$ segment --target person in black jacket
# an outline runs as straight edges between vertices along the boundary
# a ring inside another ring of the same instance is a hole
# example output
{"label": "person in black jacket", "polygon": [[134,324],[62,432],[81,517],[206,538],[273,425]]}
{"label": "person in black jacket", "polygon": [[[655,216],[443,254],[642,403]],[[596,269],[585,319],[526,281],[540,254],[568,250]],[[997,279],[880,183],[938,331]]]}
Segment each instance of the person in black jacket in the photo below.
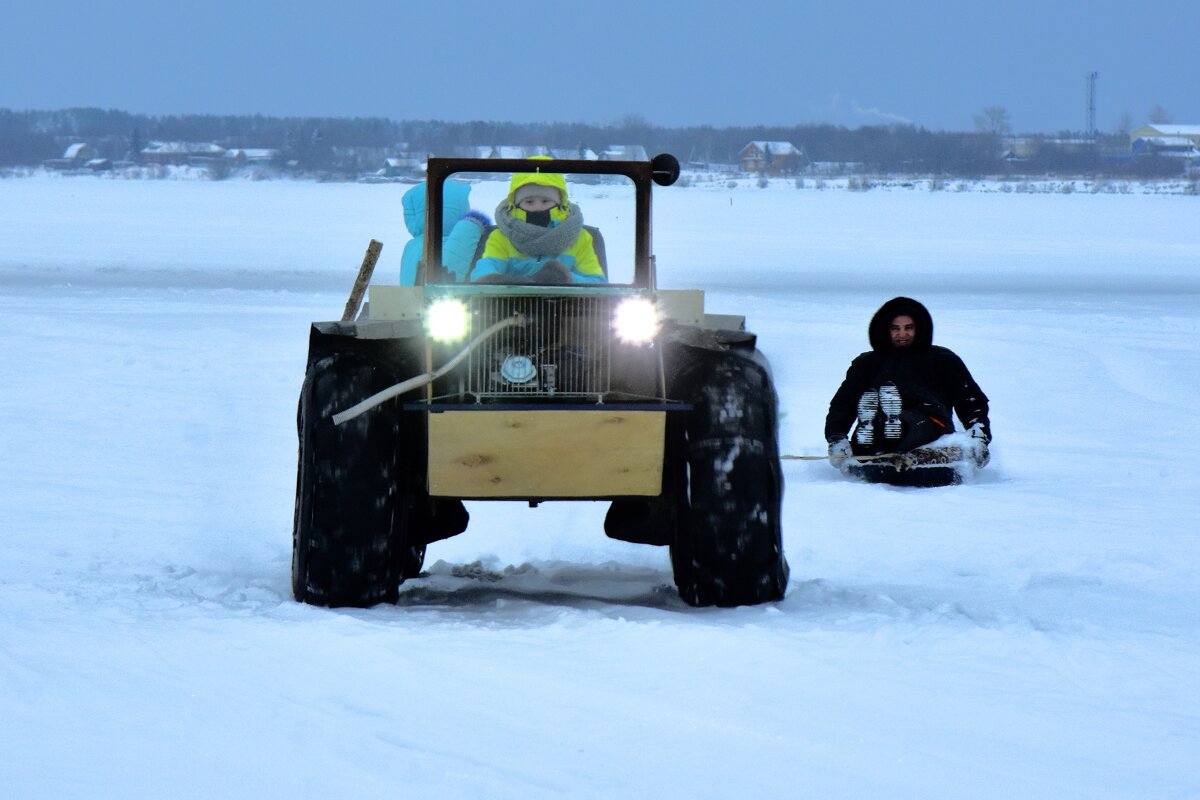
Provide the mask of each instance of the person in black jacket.
{"label": "person in black jacket", "polygon": [[870,321],[869,338],[872,349],[853,359],[845,379],[831,400],[824,428],[831,459],[860,455],[906,452],[954,431],[953,410],[976,445],[976,459],[980,465],[987,462],[987,446],[992,437],[988,415],[988,399],[959,357],[949,349],[933,344],[933,319],[925,306],[909,297],[896,297],[883,304]]}

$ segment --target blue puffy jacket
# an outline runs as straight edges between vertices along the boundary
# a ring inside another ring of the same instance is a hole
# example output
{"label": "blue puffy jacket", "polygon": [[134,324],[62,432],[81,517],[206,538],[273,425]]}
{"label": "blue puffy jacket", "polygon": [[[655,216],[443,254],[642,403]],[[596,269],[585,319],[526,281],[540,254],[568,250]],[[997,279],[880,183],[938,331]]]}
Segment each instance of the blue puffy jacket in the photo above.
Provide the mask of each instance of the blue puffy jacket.
{"label": "blue puffy jacket", "polygon": [[[474,217],[462,217],[471,210],[469,201],[470,185],[459,181],[447,180],[443,185],[443,230],[449,231],[443,238],[442,260],[444,265],[453,272],[459,281],[465,281],[483,229],[483,221]],[[406,244],[402,254],[400,280],[401,285],[415,285],[418,265],[423,255],[426,200],[426,183],[422,182],[410,188],[402,197],[405,225],[414,238]]]}

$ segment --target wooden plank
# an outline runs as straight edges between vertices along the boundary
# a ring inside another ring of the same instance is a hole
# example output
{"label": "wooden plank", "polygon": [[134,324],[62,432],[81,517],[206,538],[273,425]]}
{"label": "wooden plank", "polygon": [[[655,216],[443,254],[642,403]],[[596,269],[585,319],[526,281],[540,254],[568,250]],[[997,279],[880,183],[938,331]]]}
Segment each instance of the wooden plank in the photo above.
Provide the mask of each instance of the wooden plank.
{"label": "wooden plank", "polygon": [[472,498],[501,497],[538,498],[628,495],[657,496],[661,491],[666,411],[594,410],[473,410],[429,413],[429,492],[433,496]]}
{"label": "wooden plank", "polygon": [[357,318],[363,296],[366,291],[382,248],[382,243],[372,239],[369,243],[344,310],[342,321],[351,321]]}

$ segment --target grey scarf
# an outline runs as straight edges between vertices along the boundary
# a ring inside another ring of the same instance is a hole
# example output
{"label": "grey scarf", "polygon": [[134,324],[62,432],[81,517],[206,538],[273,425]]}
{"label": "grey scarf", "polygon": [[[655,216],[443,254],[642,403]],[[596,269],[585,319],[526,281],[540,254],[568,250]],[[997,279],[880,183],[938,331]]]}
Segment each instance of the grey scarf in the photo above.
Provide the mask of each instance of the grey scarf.
{"label": "grey scarf", "polygon": [[543,227],[526,222],[512,215],[509,203],[506,198],[496,208],[495,217],[498,228],[521,253],[530,256],[554,257],[564,253],[575,241],[582,230],[583,222],[582,213],[577,205],[569,204],[568,216],[553,227]]}

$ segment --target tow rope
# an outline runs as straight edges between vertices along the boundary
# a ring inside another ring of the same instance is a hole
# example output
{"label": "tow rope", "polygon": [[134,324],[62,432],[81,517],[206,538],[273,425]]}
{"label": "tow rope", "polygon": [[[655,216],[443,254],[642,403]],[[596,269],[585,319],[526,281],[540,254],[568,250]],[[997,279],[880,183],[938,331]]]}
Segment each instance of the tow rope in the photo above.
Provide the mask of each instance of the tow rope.
{"label": "tow rope", "polygon": [[893,459],[906,455],[902,453],[891,453],[889,454],[863,455],[781,455],[780,460],[793,460],[832,461],[850,459],[854,459],[858,461],[868,461]]}

